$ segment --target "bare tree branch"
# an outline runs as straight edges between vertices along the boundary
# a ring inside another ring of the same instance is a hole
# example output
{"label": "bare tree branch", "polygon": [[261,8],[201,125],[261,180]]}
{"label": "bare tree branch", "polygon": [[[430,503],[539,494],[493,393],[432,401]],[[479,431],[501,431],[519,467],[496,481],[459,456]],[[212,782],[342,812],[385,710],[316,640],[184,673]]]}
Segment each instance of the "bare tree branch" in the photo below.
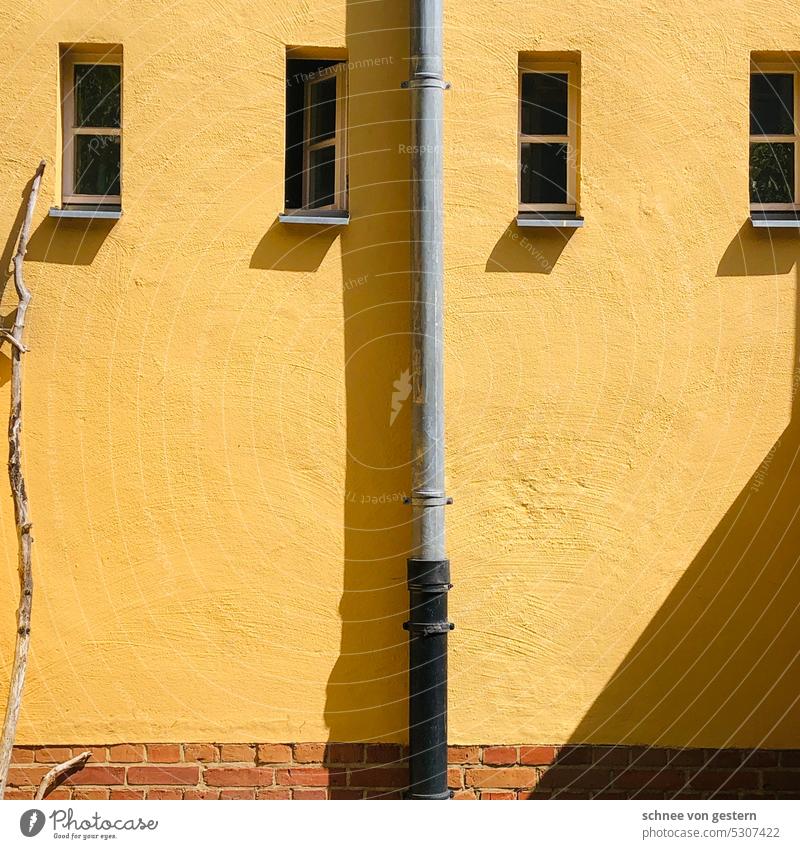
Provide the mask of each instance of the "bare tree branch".
{"label": "bare tree branch", "polygon": [[83,768],[87,762],[91,757],[91,751],[86,751],[52,768],[43,778],[38,788],[35,798],[37,800],[42,800],[48,791],[65,776]]}
{"label": "bare tree branch", "polygon": [[4,328],[0,328],[0,341],[6,340],[12,345],[23,353],[27,352],[27,347],[16,339],[12,334],[12,333]]}
{"label": "bare tree branch", "polygon": [[9,443],[9,457],[8,468],[17,528],[19,556],[20,601],[17,613],[17,630],[15,654],[10,677],[9,692],[0,744],[0,799],[4,796],[19,715],[29,649],[33,585],[31,552],[32,542],[30,513],[22,468],[21,444],[22,414],[22,355],[25,348],[23,342],[26,314],[32,296],[23,280],[23,264],[30,234],[31,225],[45,164],[41,160],[32,180],[25,215],[20,231],[17,251],[13,259],[15,288],[19,301],[11,333],[14,343],[11,348],[11,398],[8,435]]}

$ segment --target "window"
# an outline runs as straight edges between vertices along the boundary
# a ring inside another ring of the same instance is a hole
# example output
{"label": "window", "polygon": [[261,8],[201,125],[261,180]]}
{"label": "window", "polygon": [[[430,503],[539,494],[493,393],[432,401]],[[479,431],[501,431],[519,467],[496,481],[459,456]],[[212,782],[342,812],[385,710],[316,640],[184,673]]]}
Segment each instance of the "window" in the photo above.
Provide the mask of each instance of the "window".
{"label": "window", "polygon": [[750,129],[749,184],[751,210],[792,210],[798,208],[798,135],[797,126],[798,104],[798,73],[792,64],[754,63],[750,78]]}
{"label": "window", "polygon": [[347,210],[346,104],[347,86],[346,63],[335,59],[321,59],[289,58],[287,62],[287,91],[285,201],[285,210]]}
{"label": "window", "polygon": [[524,60],[520,62],[519,79],[519,210],[576,212],[577,200],[578,65],[571,62],[537,62]]}
{"label": "window", "polygon": [[99,50],[95,47],[96,52],[74,48],[66,48],[62,54],[62,119],[63,125],[62,198],[63,204],[119,205],[121,201],[121,154],[122,112],[121,105],[122,52],[120,47]]}

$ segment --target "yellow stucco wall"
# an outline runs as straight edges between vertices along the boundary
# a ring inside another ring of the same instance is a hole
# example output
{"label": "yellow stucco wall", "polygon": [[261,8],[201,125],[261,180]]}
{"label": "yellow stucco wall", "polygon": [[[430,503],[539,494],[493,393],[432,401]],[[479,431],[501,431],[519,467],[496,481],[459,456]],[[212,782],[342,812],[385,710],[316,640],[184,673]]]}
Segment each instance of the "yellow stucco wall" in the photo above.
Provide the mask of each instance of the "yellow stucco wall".
{"label": "yellow stucco wall", "polygon": [[[219,0],[2,3],[0,83],[0,223],[11,234],[24,185],[41,155],[49,162],[26,267],[33,300],[26,365],[25,457],[34,522],[36,585],[33,646],[18,742],[404,739],[406,570],[409,409],[389,423],[392,388],[408,362],[408,131],[406,2]],[[449,2],[446,11],[446,243],[449,544],[453,570],[450,711],[452,742],[628,742],[691,745],[794,746],[800,742],[797,691],[797,431],[794,421],[797,235],[755,236],[747,222],[747,99],[750,50],[799,49],[795,4],[782,0],[650,3]],[[335,235],[277,225],[283,198],[283,90],[285,45],[347,46],[350,63],[351,225]],[[117,223],[59,224],[44,216],[56,197],[58,43],[124,44],[124,217]],[[569,239],[515,230],[517,54],[520,50],[580,51],[582,79],[581,207],[587,226]],[[9,497],[1,510],[0,683],[8,677],[16,596],[16,548]],[[7,392],[7,350],[0,374]]]}

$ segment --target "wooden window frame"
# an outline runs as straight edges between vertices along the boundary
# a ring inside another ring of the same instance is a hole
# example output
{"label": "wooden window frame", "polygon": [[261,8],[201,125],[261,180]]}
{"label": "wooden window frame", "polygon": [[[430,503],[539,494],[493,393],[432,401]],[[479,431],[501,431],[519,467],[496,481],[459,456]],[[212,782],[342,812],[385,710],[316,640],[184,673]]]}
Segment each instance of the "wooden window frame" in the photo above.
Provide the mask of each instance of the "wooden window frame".
{"label": "wooden window frame", "polygon": [[[303,180],[302,198],[304,211],[327,210],[348,210],[347,161],[347,115],[348,101],[347,62],[343,61],[323,68],[314,75],[315,79],[307,79],[304,84]],[[334,76],[336,83],[336,106],[335,131],[332,137],[316,142],[311,142],[311,93],[314,86],[327,80],[330,76]],[[334,199],[333,203],[323,206],[310,207],[311,199],[310,161],[312,151],[334,146],[335,156]]]}
{"label": "wooden window frame", "polygon": [[[62,204],[76,204],[121,205],[121,189],[119,195],[97,195],[79,194],[75,192],[75,162],[76,152],[75,137],[81,135],[115,136],[120,138],[120,187],[122,183],[122,138],[123,116],[122,53],[106,51],[102,53],[77,50],[65,50],[61,62],[62,111]],[[75,127],[75,66],[83,64],[120,66],[120,128],[100,127]]]}
{"label": "wooden window frame", "polygon": [[[538,211],[542,212],[557,211],[577,212],[577,182],[579,69],[577,64],[572,62],[560,62],[524,60],[520,62],[518,74],[518,149],[517,154],[518,176],[518,207],[520,211]],[[523,107],[522,86],[523,76],[530,73],[567,74],[567,135],[531,135],[522,133],[523,119]],[[567,202],[562,204],[548,203],[522,203],[522,146],[527,143],[567,144]]]}
{"label": "wooden window frame", "polygon": [[[794,184],[793,191],[794,203],[750,203],[750,211],[795,211],[800,210],[800,134],[798,130],[800,111],[800,70],[790,62],[763,62],[752,60],[748,80],[749,84],[754,74],[791,74],[793,78],[793,113],[794,133],[790,135],[771,134],[767,135],[748,135],[748,201],[750,188],[749,181],[750,145],[757,143],[794,143]],[[748,128],[749,126],[750,94],[748,88]]]}

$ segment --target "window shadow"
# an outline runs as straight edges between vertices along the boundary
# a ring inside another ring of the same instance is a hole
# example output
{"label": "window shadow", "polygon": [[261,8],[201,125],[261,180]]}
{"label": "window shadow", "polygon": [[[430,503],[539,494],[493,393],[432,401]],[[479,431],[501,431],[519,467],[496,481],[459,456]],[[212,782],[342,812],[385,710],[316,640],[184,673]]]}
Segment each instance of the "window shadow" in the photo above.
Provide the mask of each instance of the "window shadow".
{"label": "window shadow", "polygon": [[277,217],[266,233],[262,238],[252,255],[249,267],[255,269],[287,271],[313,272],[318,270],[328,251],[342,228],[328,225],[284,224]]}
{"label": "window shadow", "polygon": [[[800,443],[798,306],[795,302],[795,362],[785,364],[791,376],[789,423],[739,493],[572,734],[569,744],[607,744],[676,747],[674,764],[689,766],[684,747],[737,748],[745,751],[722,753],[715,761],[680,775],[661,751],[664,767],[627,794],[645,798],[723,796],[738,783],[735,775],[714,770],[734,764],[743,771],[764,755],[752,749],[800,748],[800,553]],[[740,229],[719,263],[719,277],[778,275],[790,273],[800,255],[798,235],[754,232],[749,222]],[[626,784],[637,764],[618,768],[613,751],[605,765],[579,766],[567,749],[567,759],[555,762],[532,796],[541,797],[578,792],[592,796],[609,795]],[[780,791],[764,787],[755,794],[774,795]]]}
{"label": "window shadow", "polygon": [[718,265],[717,277],[765,276],[790,273],[798,257],[798,231],[786,230],[755,229],[747,219],[725,251]]}
{"label": "window shadow", "polygon": [[117,222],[113,219],[60,219],[45,217],[30,237],[26,259],[32,261],[73,266],[91,265],[103,244]]}
{"label": "window shadow", "polygon": [[407,735],[407,636],[401,625],[407,617],[406,566],[411,536],[409,508],[402,503],[410,485],[410,412],[408,371],[410,359],[409,247],[410,163],[401,146],[408,145],[409,95],[399,87],[407,75],[407,2],[371,5],[349,0],[347,7],[347,37],[350,98],[349,131],[351,224],[342,231],[344,361],[346,396],[346,490],[343,503],[344,547],[340,653],[327,681],[325,715],[331,742],[404,741]]}
{"label": "window shadow", "polygon": [[514,218],[493,249],[484,268],[488,272],[515,272],[545,274],[551,274],[566,245],[575,233],[574,229],[563,230],[542,228],[519,228]]}

